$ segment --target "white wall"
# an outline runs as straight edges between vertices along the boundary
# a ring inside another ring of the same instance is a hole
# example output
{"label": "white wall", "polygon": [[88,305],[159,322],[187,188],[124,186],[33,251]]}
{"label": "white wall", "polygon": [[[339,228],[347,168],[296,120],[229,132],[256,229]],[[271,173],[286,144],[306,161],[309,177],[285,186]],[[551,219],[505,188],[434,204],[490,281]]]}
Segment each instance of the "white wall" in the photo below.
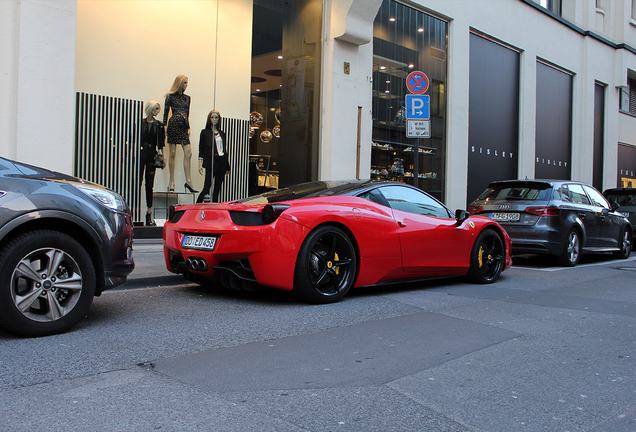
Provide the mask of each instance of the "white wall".
{"label": "white wall", "polygon": [[18,38],[19,9],[17,1],[2,1],[0,5],[0,40],[4,42],[0,44],[0,100],[4,101],[0,106],[0,156],[15,159],[16,153],[17,98],[17,56],[18,50],[16,49]]}
{"label": "white wall", "polygon": [[0,155],[67,173],[72,173],[74,94],[74,51],[76,5],[75,0],[59,0],[55,1],[41,0],[1,1],[0,10],[2,29],[2,46],[0,53],[2,68],[2,82],[0,89],[2,100]]}
{"label": "white wall", "polygon": [[[210,110],[218,109],[224,117],[244,119],[249,118],[249,102],[251,63],[252,0],[183,0],[157,1],[135,0],[77,0],[77,50],[75,91],[144,101],[157,100],[163,108],[158,118],[163,119],[164,98],[177,75],[184,74],[190,79],[186,93],[191,96],[190,120],[192,153],[192,177],[195,188],[199,188],[204,181],[197,171],[198,138]],[[184,153],[177,146],[176,185],[182,185],[185,181],[182,159]],[[168,182],[168,169],[156,173],[155,190],[165,190]]]}
{"label": "white wall", "polygon": [[[338,180],[356,179],[356,168],[359,163],[359,177],[367,180],[370,176],[370,171],[372,132],[372,75],[373,55],[372,36],[373,22],[382,0],[325,0],[323,6],[323,17],[324,29],[321,110],[321,146],[319,179]],[[360,111],[360,158],[357,160],[358,122]],[[345,73],[345,62],[350,64],[350,74]]]}

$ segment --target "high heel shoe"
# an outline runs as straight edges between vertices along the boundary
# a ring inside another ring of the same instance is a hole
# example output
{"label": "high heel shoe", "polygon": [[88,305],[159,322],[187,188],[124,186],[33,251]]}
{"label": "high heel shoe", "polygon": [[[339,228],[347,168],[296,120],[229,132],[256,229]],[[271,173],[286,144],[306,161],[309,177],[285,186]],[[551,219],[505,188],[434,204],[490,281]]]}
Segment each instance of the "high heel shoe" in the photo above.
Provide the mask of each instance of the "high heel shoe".
{"label": "high heel shoe", "polygon": [[188,190],[189,190],[190,193],[197,193],[198,191],[193,189],[187,182],[185,183],[184,184],[184,188]]}
{"label": "high heel shoe", "polygon": [[157,226],[156,223],[152,218],[150,213],[146,213],[146,226]]}
{"label": "high heel shoe", "polygon": [[168,188],[168,192],[174,192],[174,184],[170,184]]}

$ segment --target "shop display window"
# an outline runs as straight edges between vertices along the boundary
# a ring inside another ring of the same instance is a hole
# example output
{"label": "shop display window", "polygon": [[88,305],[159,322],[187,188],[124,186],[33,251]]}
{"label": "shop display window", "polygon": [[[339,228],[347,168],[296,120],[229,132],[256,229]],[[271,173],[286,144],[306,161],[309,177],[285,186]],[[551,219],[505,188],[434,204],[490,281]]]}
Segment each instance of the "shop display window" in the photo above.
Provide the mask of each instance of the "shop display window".
{"label": "shop display window", "polygon": [[286,2],[266,0],[254,0],[253,8],[252,64],[250,119],[250,170],[254,172],[251,178],[250,190],[261,192],[281,187],[318,179],[318,132],[320,77],[322,0],[297,0]]}
{"label": "shop display window", "polygon": [[[371,178],[398,180],[428,191],[438,199],[442,198],[445,178],[444,171],[446,152],[446,110],[447,40],[448,24],[442,20],[392,0],[385,0],[376,17],[374,25],[373,103],[372,112],[373,117]],[[430,98],[430,117],[429,122],[430,138],[407,138],[406,128],[407,122],[406,95],[410,93],[407,87],[407,76],[414,71],[424,72],[429,80],[429,87],[425,93]]]}

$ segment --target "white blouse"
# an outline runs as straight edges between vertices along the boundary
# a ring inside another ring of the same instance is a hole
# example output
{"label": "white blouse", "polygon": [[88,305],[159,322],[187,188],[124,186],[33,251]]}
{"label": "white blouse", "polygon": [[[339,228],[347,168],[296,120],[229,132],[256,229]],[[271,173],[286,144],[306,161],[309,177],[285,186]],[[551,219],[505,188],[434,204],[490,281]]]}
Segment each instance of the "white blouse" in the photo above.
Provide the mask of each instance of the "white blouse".
{"label": "white blouse", "polygon": [[216,145],[218,155],[221,156],[225,155],[224,154],[223,140],[219,133],[217,132],[214,133]]}

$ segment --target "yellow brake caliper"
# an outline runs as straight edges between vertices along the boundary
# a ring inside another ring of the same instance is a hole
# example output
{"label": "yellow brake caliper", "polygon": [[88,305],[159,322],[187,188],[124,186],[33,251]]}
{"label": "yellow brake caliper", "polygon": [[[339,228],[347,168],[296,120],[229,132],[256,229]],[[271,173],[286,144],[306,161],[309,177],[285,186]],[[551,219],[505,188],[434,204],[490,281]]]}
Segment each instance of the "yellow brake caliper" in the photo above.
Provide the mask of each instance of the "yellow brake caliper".
{"label": "yellow brake caliper", "polygon": [[483,257],[482,259],[483,253],[483,246],[480,246],[478,257],[479,268],[483,266]]}
{"label": "yellow brake caliper", "polygon": [[[339,258],[337,253],[335,253],[334,260],[335,261],[339,261]],[[337,276],[339,273],[339,267],[336,267],[335,272]]]}

